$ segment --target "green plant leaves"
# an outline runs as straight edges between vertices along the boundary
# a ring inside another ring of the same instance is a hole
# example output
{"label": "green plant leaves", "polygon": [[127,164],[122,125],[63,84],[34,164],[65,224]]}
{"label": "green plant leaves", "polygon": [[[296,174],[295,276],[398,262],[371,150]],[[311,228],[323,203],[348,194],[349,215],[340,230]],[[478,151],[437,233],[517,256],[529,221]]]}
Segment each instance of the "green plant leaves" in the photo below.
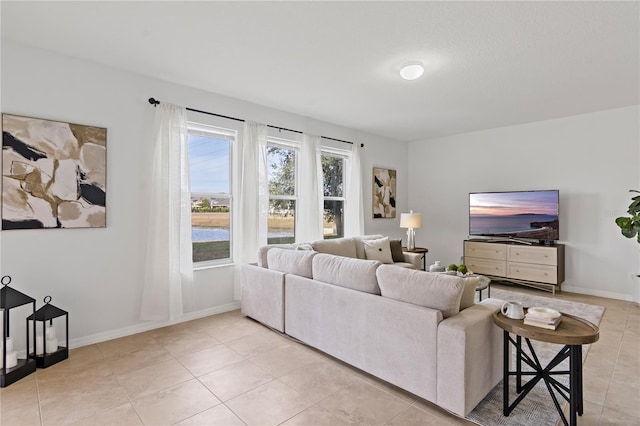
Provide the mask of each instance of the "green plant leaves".
{"label": "green plant leaves", "polygon": [[[628,238],[632,238],[638,235],[637,240],[640,244],[640,195],[632,197],[632,202],[629,207],[627,213],[632,217],[619,217],[615,219],[616,224],[620,227],[622,235]],[[634,190],[629,190],[632,192],[640,193],[640,191]]]}

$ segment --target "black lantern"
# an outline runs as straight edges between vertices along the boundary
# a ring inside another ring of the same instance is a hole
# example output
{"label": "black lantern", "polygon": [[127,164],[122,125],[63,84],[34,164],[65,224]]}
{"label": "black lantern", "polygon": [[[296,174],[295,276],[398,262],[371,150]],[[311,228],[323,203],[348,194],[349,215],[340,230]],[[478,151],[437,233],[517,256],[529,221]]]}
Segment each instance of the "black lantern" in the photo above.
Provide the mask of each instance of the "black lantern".
{"label": "black lantern", "polygon": [[[34,321],[35,345],[34,352],[29,352],[29,357],[35,359],[37,368],[46,368],[52,365],[68,358],[69,338],[69,327],[68,312],[48,303],[52,300],[51,295],[44,298],[45,305],[39,309],[32,315],[27,318],[27,334],[30,327],[29,321]],[[66,342],[63,347],[59,341],[57,335],[57,331],[53,320],[61,317],[65,317],[65,336]],[[38,329],[42,331],[38,335]]]}
{"label": "black lantern", "polygon": [[[26,359],[18,359],[18,352],[14,347],[14,341],[10,334],[10,316],[12,309],[23,305],[32,304],[33,313],[35,314],[35,299],[32,298],[14,289],[9,287],[11,280],[11,276],[3,276],[0,281],[3,286],[0,290],[0,308],[2,311],[2,339],[1,358],[2,365],[0,377],[0,387],[5,387],[23,378],[32,373],[36,370],[36,362],[27,355]],[[27,329],[27,347],[26,354],[29,354],[29,332]]]}

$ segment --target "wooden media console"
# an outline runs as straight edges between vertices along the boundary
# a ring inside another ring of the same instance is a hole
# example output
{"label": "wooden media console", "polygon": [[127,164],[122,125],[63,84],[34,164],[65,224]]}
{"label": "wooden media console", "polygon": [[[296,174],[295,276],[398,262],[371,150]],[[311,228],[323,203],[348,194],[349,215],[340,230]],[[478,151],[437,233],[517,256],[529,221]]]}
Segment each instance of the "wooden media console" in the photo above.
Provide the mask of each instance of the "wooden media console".
{"label": "wooden media console", "polygon": [[543,245],[522,245],[515,242],[490,242],[483,240],[464,240],[464,262],[469,270],[496,280],[507,281],[550,291],[555,295],[556,290],[561,292],[561,284],[564,280],[564,259],[565,247],[562,243],[549,246]]}

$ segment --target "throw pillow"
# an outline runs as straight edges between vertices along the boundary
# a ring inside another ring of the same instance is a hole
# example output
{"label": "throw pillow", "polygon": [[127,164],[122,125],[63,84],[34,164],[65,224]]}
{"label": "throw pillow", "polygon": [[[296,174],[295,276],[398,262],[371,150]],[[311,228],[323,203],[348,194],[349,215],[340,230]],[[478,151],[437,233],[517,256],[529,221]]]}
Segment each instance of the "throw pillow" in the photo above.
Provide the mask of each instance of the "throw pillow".
{"label": "throw pillow", "polygon": [[404,254],[402,248],[402,240],[400,239],[391,239],[389,240],[390,244],[390,247],[393,261],[396,262],[405,262]]}
{"label": "throw pillow", "polygon": [[380,239],[384,237],[384,235],[378,234],[374,234],[370,235],[358,236],[351,237],[355,243],[356,249],[356,257],[360,259],[366,259],[366,255],[365,253],[363,241],[366,240],[371,240]]}
{"label": "throw pillow", "polygon": [[474,305],[475,303],[475,296],[476,288],[480,280],[480,277],[469,277],[463,278],[464,284],[464,288],[460,304],[460,311]]}
{"label": "throw pillow", "polygon": [[383,263],[391,264],[393,261],[388,237],[383,237],[385,238],[374,240],[363,240],[364,245],[366,258],[370,260],[377,260]]}

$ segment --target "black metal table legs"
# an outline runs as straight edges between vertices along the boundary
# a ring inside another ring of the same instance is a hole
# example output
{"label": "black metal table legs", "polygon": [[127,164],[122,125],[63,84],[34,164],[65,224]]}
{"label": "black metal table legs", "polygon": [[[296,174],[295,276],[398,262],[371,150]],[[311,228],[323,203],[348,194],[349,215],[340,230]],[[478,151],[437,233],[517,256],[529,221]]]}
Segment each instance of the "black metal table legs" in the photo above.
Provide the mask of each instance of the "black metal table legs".
{"label": "black metal table legs", "polygon": [[[524,339],[530,353],[525,352],[522,347],[522,337],[517,335],[515,340],[511,337],[508,331],[504,331],[503,376],[504,395],[503,400],[503,415],[508,416],[513,410],[535,386],[539,381],[543,380],[564,425],[576,426],[577,422],[577,415],[583,415],[582,372],[582,345],[565,345],[549,363],[546,367],[542,366],[528,337]],[[513,403],[509,404],[509,376],[516,376],[516,390],[517,396]],[[516,371],[509,371],[509,344],[513,344],[516,350]],[[563,412],[557,394],[563,397],[570,405],[570,418],[569,423]],[[555,371],[556,366],[569,357],[569,370]],[[569,388],[555,378],[560,375],[569,375]],[[522,367],[523,362],[534,371],[523,371]],[[530,377],[529,381],[523,384],[523,377]]]}

